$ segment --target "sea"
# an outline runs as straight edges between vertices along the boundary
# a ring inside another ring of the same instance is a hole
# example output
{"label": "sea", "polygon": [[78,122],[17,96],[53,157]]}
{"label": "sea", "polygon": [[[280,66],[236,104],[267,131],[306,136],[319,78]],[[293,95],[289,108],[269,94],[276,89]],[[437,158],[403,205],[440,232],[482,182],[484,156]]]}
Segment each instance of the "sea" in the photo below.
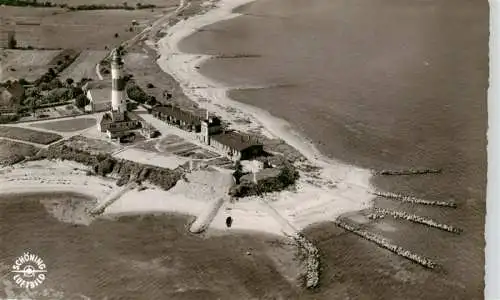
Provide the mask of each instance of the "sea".
{"label": "sea", "polygon": [[[374,177],[373,186],[382,191],[404,193],[431,200],[453,200],[459,205],[457,209],[404,204],[392,200],[376,199],[375,206],[410,212],[462,228],[464,233],[458,235],[388,217],[366,225],[367,230],[382,235],[396,244],[432,259],[442,266],[436,270],[429,270],[397,256],[328,222],[308,227],[304,234],[318,246],[321,256],[321,285],[314,291],[299,290],[284,274],[293,273],[289,268],[296,256],[286,243],[274,237],[252,234],[193,236],[185,230],[191,217],[175,215],[132,216],[99,220],[87,226],[61,222],[47,211],[43,203],[48,199],[74,204],[89,200],[81,196],[64,194],[9,196],[0,198],[0,267],[4,288],[0,290],[0,299],[7,297],[8,267],[29,248],[45,260],[49,271],[44,286],[65,293],[64,299],[396,299],[458,299],[471,300],[484,298],[484,224],[485,212],[488,61],[488,1],[471,0],[259,0],[235,9],[241,16],[211,25],[180,42],[181,51],[232,56],[237,58],[213,59],[202,66],[201,73],[236,88],[229,94],[235,100],[262,108],[291,123],[296,130],[312,140],[323,154],[349,164],[371,169],[440,168],[444,171],[435,175]],[[257,89],[240,89],[239,86],[270,86]]]}

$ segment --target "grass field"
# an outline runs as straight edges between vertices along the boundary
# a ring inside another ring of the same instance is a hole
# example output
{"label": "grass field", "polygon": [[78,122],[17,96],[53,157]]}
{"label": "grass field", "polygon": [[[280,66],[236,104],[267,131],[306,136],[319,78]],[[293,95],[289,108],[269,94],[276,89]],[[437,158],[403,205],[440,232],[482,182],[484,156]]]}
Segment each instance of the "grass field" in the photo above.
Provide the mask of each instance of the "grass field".
{"label": "grass field", "polygon": [[18,127],[0,126],[0,137],[4,137],[18,140],[30,142],[38,144],[47,145],[52,143],[63,138],[61,135],[39,131],[23,128]]}
{"label": "grass field", "polygon": [[[31,46],[37,48],[64,49],[68,48],[84,50],[105,50],[105,45],[109,48],[117,46],[123,41],[132,37],[145,28],[146,24],[161,16],[161,9],[148,10],[106,10],[84,11],[69,11],[59,8],[39,8],[3,7],[0,11],[0,18],[8,18],[17,24],[15,28],[18,47],[26,47]],[[133,32],[128,31],[132,24],[132,19],[144,25],[135,26]],[[115,37],[116,32],[119,36]]]}
{"label": "grass field", "polygon": [[81,136],[74,136],[69,139],[64,141],[63,144],[70,147],[81,150],[88,151],[95,154],[100,153],[111,153],[116,151],[122,148],[110,142]]}
{"label": "grass field", "polygon": [[82,130],[96,125],[96,120],[92,118],[80,118],[76,119],[64,120],[58,121],[32,124],[29,126],[33,127],[45,129],[54,131],[65,132],[73,132]]}
{"label": "grass field", "polygon": [[39,148],[23,143],[6,140],[0,139],[0,165],[2,165],[16,162],[22,159],[26,156],[32,156],[38,152]]}
{"label": "grass field", "polygon": [[79,56],[75,61],[75,62],[58,75],[63,81],[67,78],[71,78],[76,81],[79,81],[83,78],[90,78],[96,80],[98,79],[95,69],[96,65],[109,53],[105,50],[84,50]]}
{"label": "grass field", "polygon": [[1,52],[0,59],[0,82],[2,82],[19,78],[23,78],[29,81],[33,81],[37,79],[46,72],[51,66],[52,60],[61,52],[58,50],[5,50]]}

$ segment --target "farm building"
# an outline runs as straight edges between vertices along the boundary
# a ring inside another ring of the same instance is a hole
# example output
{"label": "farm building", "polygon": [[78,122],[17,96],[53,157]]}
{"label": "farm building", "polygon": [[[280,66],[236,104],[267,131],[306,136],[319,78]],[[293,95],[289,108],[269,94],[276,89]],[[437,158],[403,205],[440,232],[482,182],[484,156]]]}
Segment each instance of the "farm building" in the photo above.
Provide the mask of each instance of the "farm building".
{"label": "farm building", "polygon": [[111,99],[110,99],[112,88],[110,83],[105,81],[103,82],[89,82],[85,84],[82,88],[90,102],[85,108],[86,111],[92,112],[96,112],[109,111],[111,108]]}
{"label": "farm building", "polygon": [[219,133],[211,135],[209,139],[210,141],[210,145],[226,155],[233,160],[243,160],[250,159],[257,156],[261,155],[263,152],[263,145],[258,143],[254,141],[250,137],[234,131],[224,131]]}
{"label": "farm building", "polygon": [[25,93],[25,89],[20,83],[16,81],[9,85],[0,87],[0,114],[4,114],[9,113],[13,114],[17,113],[20,108],[22,102],[24,98]]}
{"label": "farm building", "polygon": [[156,106],[151,109],[151,112],[153,116],[161,120],[170,124],[175,125],[185,130],[189,131],[200,132],[201,128],[201,118],[191,113],[170,105]]}

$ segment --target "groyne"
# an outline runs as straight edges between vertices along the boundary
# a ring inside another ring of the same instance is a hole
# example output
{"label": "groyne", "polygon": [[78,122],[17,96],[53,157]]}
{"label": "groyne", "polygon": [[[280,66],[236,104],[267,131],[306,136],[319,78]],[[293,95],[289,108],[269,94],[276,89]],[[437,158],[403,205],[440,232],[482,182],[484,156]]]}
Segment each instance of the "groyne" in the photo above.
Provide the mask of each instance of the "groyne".
{"label": "groyne", "polygon": [[416,223],[431,227],[456,234],[460,234],[463,230],[459,228],[450,225],[439,223],[432,219],[404,212],[385,209],[376,208],[375,210],[376,214],[390,215],[394,218],[407,220]]}
{"label": "groyne", "polygon": [[132,182],[123,187],[123,188],[112,194],[106,199],[95,207],[89,211],[89,214],[94,216],[101,215],[108,206],[109,206],[117,200],[126,193],[131,190],[137,187],[138,185],[134,182]]}
{"label": "groyne", "polygon": [[411,196],[393,193],[385,192],[372,192],[373,195],[386,198],[400,200],[400,201],[415,204],[438,206],[454,208],[458,207],[457,206],[457,204],[453,201],[441,201],[429,200],[421,199]]}
{"label": "groyne", "polygon": [[219,198],[207,204],[206,208],[196,219],[193,223],[190,228],[190,233],[201,233],[206,230],[217,214],[223,203],[225,199]]}
{"label": "groyne", "polygon": [[432,169],[428,168],[422,169],[417,169],[409,168],[411,169],[401,170],[382,170],[374,173],[377,175],[387,175],[385,176],[394,175],[416,175],[431,174],[435,174],[440,173],[443,171],[440,169]]}
{"label": "groyne", "polygon": [[434,269],[438,267],[438,265],[430,259],[420,255],[414,253],[399,246],[393,244],[386,239],[376,234],[371,233],[356,227],[343,221],[336,221],[335,224],[341,228],[345,230],[353,233],[363,238],[376,244],[381,247],[386,249],[398,255],[414,262],[426,268],[430,269]]}

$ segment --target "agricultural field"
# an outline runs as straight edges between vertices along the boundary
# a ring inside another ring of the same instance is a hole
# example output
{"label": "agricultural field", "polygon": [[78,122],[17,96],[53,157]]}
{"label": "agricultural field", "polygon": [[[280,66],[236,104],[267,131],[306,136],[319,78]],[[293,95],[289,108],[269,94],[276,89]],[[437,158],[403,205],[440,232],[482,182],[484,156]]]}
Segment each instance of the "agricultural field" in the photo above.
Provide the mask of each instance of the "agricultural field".
{"label": "agricultural field", "polygon": [[37,79],[47,72],[49,68],[53,66],[53,61],[61,51],[59,50],[0,50],[0,82],[4,82],[8,80],[13,80],[23,78],[29,81],[33,81]]}
{"label": "agricultural field", "polygon": [[64,82],[67,78],[71,78],[75,81],[79,81],[83,78],[89,78],[95,80],[99,79],[96,73],[96,66],[109,52],[105,50],[86,50],[81,52],[78,58],[67,68],[58,75]]}
{"label": "agricultural field", "polygon": [[50,122],[38,123],[32,124],[29,126],[38,128],[61,132],[74,132],[83,130],[91,127],[96,125],[96,120],[93,118],[75,118],[77,119],[62,120]]}
{"label": "agricultural field", "polygon": [[0,139],[0,165],[8,164],[16,162],[23,159],[23,157],[28,156],[34,156],[38,151],[40,149],[32,145],[29,145],[24,143],[7,140]]}
{"label": "agricultural field", "polygon": [[[8,19],[16,23],[15,29],[17,46],[25,48],[30,46],[36,48],[63,49],[69,48],[83,50],[105,50],[105,47],[112,48],[118,46],[121,42],[134,36],[141,31],[149,24],[162,15],[162,9],[128,10],[102,10],[70,11],[60,8],[7,7],[0,9],[0,18]],[[137,21],[140,25],[132,26],[133,19]]]}
{"label": "agricultural field", "polygon": [[2,137],[39,144],[43,145],[47,145],[59,140],[62,139],[62,136],[57,134],[40,131],[25,128],[17,127],[4,126],[0,126],[0,137]]}

